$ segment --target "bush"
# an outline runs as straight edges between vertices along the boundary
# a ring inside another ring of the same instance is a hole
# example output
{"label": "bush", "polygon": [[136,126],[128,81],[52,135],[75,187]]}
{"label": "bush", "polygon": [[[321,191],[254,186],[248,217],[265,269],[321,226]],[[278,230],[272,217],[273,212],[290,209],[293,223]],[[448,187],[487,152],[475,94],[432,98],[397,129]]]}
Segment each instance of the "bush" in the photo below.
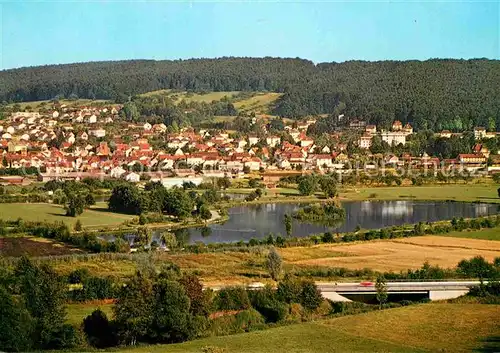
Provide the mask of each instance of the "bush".
{"label": "bush", "polygon": [[253,331],[254,330],[263,328],[265,325],[265,321],[262,315],[254,309],[250,309],[239,312],[235,315],[229,315],[218,317],[212,320],[209,329],[209,333],[216,336],[233,334]]}
{"label": "bush", "polygon": [[102,310],[96,308],[92,313],[83,320],[83,330],[86,335],[88,343],[92,346],[98,348],[104,348],[114,346],[117,342],[115,332],[106,315]]}
{"label": "bush", "polygon": [[245,310],[251,308],[250,302],[247,291],[242,287],[227,287],[229,288],[224,288],[218,291],[215,298],[215,305],[218,310]]}
{"label": "bush", "polygon": [[254,291],[250,292],[250,298],[253,309],[254,308],[264,316],[266,323],[275,323],[284,320],[285,317],[288,311],[288,307],[285,303],[278,300],[277,294],[271,287],[267,287],[262,290]]}
{"label": "bush", "polygon": [[300,296],[301,303],[303,307],[310,310],[314,310],[319,307],[323,300],[321,293],[313,281],[309,280],[302,283],[302,288]]}

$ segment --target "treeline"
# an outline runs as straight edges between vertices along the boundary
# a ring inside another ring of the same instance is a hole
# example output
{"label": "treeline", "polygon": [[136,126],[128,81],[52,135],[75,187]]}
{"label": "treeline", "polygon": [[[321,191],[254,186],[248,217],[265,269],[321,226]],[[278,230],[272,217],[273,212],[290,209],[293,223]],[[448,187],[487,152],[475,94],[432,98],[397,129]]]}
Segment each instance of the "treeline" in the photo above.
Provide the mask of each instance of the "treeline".
{"label": "treeline", "polygon": [[427,262],[423,264],[421,268],[413,270],[409,269],[405,271],[395,272],[385,272],[381,273],[368,268],[360,269],[349,269],[341,267],[337,268],[317,267],[298,269],[291,273],[297,277],[320,278],[338,279],[339,278],[363,278],[370,279],[378,276],[382,276],[387,280],[434,280],[463,279],[498,280],[500,279],[500,257],[495,258],[492,262],[488,262],[480,255],[470,259],[465,259],[459,262],[455,268],[443,268],[436,265],[432,265]]}
{"label": "treeline", "polygon": [[167,61],[150,61],[142,60],[86,63],[44,66],[0,71],[0,101],[11,102],[42,100],[65,97],[99,99],[112,99],[123,103],[130,97],[144,92],[162,89],[192,90],[197,92],[210,91],[271,91],[284,93],[274,109],[275,114],[288,117],[300,117],[312,114],[330,114],[336,117],[341,114],[352,117],[361,117],[383,127],[388,127],[394,119],[412,123],[417,129],[448,130],[466,130],[478,125],[494,128],[500,125],[500,65],[499,61],[482,59],[466,60],[390,61],[373,62],[353,61],[341,63],[323,63],[316,65],[308,60],[271,58],[222,58]]}

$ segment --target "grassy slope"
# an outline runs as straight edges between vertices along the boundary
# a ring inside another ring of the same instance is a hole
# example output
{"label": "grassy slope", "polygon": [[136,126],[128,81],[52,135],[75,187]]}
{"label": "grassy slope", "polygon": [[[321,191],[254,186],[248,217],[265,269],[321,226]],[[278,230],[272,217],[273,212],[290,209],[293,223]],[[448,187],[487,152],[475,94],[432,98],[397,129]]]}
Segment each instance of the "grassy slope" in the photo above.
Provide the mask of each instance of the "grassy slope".
{"label": "grassy slope", "polygon": [[455,184],[453,185],[410,186],[388,187],[358,187],[341,190],[340,197],[349,200],[397,200],[404,199],[427,200],[441,200],[464,201],[472,202],[472,201],[500,203],[500,199],[497,193],[498,185],[488,184]]}
{"label": "grassy slope", "polygon": [[500,336],[499,305],[459,304],[426,304],[338,318],[328,320],[282,327],[262,331],[223,337],[214,337],[168,346],[162,345],[126,348],[120,352],[201,352],[204,347],[222,348],[224,352],[264,352],[268,353],[279,352],[433,352],[466,352],[484,346],[484,339]]}
{"label": "grassy slope", "polygon": [[83,214],[78,217],[69,217],[65,216],[65,212],[63,207],[59,205],[40,203],[32,204],[20,203],[6,204],[0,204],[0,218],[7,220],[14,220],[20,217],[24,220],[29,221],[50,221],[48,222],[62,221],[73,227],[78,218],[81,221],[84,227],[93,227],[117,225],[134,217],[133,216],[109,212],[106,209],[105,203],[98,203],[90,210],[85,210]]}
{"label": "grassy slope", "polygon": [[442,234],[442,236],[450,237],[463,238],[478,239],[491,240],[500,241],[500,229],[496,228],[492,229],[486,229],[471,231],[456,232],[452,232],[447,234]]}
{"label": "grassy slope", "polygon": [[270,108],[279,98],[282,94],[278,93],[257,93],[251,97],[243,100],[238,101],[234,103],[235,108],[241,111],[248,112],[268,113],[270,110]]}
{"label": "grassy slope", "polygon": [[77,303],[79,304],[69,304],[66,306],[67,316],[67,322],[72,325],[79,326],[82,322],[84,318],[91,314],[94,310],[100,308],[110,319],[112,316],[112,304],[104,304],[82,303],[83,304]]}

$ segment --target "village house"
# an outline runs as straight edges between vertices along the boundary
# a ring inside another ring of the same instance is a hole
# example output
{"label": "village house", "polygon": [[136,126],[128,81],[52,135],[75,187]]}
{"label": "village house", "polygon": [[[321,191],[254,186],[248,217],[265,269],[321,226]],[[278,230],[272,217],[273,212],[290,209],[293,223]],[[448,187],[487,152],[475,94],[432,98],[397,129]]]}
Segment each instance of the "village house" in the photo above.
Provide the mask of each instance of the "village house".
{"label": "village house", "polygon": [[267,145],[274,148],[275,147],[281,143],[281,138],[277,136],[268,136],[267,138],[266,136],[266,141]]}
{"label": "village house", "polygon": [[248,142],[250,146],[252,146],[258,143],[259,142],[259,138],[256,136],[251,135],[249,136],[248,137]]}
{"label": "village house", "polygon": [[98,138],[102,138],[106,136],[106,130],[102,129],[95,129],[93,130],[89,130],[89,134],[90,136],[94,136]]}
{"label": "village house", "polygon": [[476,140],[478,140],[482,139],[486,137],[486,129],[483,127],[475,127],[474,130],[474,136]]}
{"label": "village house", "polygon": [[390,146],[395,145],[401,144],[404,145],[406,144],[406,136],[404,132],[400,131],[396,131],[388,132],[386,131],[381,133],[381,136],[382,140],[389,144]]}
{"label": "village house", "polygon": [[403,125],[402,125],[401,121],[397,120],[395,120],[392,125],[392,131],[401,131],[403,129]]}
{"label": "village house", "polygon": [[372,136],[368,135],[365,135],[361,136],[358,143],[360,148],[364,149],[368,149],[371,147],[372,143]]}
{"label": "village house", "polygon": [[376,134],[377,130],[376,125],[367,125],[365,128],[365,132],[368,134]]}

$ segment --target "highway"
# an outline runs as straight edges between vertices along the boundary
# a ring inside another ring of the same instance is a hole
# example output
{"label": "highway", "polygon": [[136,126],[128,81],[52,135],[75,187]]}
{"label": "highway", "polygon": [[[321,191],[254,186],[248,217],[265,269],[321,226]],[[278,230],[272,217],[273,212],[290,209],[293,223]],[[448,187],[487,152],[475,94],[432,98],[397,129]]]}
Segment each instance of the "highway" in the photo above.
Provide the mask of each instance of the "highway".
{"label": "highway", "polygon": [[[412,282],[387,282],[386,284],[388,292],[406,292],[425,291],[468,290],[470,287],[481,284],[479,281],[428,281],[423,282],[416,281]],[[344,292],[372,292],[376,291],[375,286],[375,282],[316,282],[318,288],[323,292],[335,292],[339,293]]]}

